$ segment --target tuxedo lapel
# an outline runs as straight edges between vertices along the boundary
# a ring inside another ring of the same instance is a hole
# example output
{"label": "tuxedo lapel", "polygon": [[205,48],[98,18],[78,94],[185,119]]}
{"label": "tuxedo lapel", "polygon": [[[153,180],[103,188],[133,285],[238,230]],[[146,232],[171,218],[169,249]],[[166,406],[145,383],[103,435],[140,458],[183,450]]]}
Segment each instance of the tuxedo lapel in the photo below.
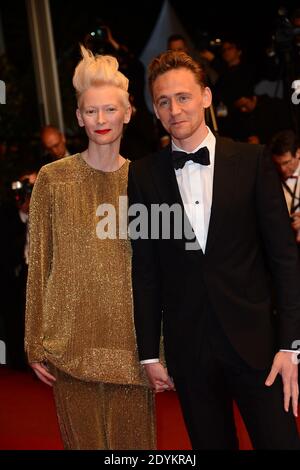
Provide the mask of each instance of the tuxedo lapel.
{"label": "tuxedo lapel", "polygon": [[160,199],[165,203],[171,205],[175,203],[179,203],[183,207],[183,203],[178,186],[176,177],[174,169],[172,163],[171,150],[169,145],[161,152],[157,158],[153,159],[152,170],[152,176],[155,183],[156,188],[160,196]]}
{"label": "tuxedo lapel", "polygon": [[[161,203],[165,203],[171,206],[174,204],[180,205],[182,215],[184,219],[182,226],[182,234],[179,238],[175,238],[174,242],[180,244],[185,249],[187,241],[193,243],[194,237],[194,233],[184,208],[184,206],[179,189],[172,161],[170,145],[161,152],[157,158],[153,159],[152,170],[152,175],[158,194],[159,194]],[[202,251],[196,241],[198,248],[196,251]],[[174,228],[174,224],[171,227],[171,233]]]}
{"label": "tuxedo lapel", "polygon": [[211,213],[206,248],[206,255],[211,250],[218,234],[221,235],[222,224],[226,223],[226,218],[228,215],[228,209],[233,201],[236,184],[237,156],[234,156],[233,143],[229,140],[216,137],[215,162],[213,184],[213,193]]}

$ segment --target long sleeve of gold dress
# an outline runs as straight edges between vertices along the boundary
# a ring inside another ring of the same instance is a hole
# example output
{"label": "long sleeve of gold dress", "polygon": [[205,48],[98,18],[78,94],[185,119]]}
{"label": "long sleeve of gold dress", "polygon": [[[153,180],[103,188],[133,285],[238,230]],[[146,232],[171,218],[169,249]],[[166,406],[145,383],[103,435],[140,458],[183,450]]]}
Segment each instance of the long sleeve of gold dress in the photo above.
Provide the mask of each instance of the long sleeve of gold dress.
{"label": "long sleeve of gold dress", "polygon": [[138,360],[134,329],[131,283],[131,252],[130,241],[125,237],[119,237],[119,223],[116,224],[116,238],[100,239],[98,231],[101,216],[97,215],[101,204],[111,204],[115,208],[116,220],[119,220],[119,197],[127,194],[128,161],[117,171],[105,172],[91,168],[79,153],[45,166],[41,169],[32,194],[30,213],[30,261],[27,290],[25,347],[30,362],[48,361],[64,372],[82,380],[125,384],[146,385]]}

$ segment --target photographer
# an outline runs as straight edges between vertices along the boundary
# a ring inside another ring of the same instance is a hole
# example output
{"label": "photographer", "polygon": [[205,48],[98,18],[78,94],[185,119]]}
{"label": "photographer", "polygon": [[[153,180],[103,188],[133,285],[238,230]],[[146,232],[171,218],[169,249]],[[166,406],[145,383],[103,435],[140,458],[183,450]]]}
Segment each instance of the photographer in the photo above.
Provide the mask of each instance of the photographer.
{"label": "photographer", "polygon": [[129,94],[133,112],[131,121],[128,125],[124,127],[124,132],[121,143],[121,149],[122,153],[132,160],[136,160],[156,150],[158,145],[158,130],[152,114],[149,111],[146,105],[144,96],[145,84],[145,72],[143,64],[127,46],[117,41],[113,35],[110,27],[101,20],[97,20],[95,28],[85,36],[84,45],[95,54],[108,54],[116,57],[119,64],[119,69],[129,80]]}
{"label": "photographer", "polygon": [[211,66],[211,62],[212,62],[215,56],[211,51],[205,50],[198,51],[189,49],[187,41],[181,34],[173,34],[168,37],[167,46],[167,50],[180,51],[184,51],[196,60],[200,64],[204,71],[208,86],[214,86],[218,79],[218,74],[216,70]]}
{"label": "photographer", "polygon": [[103,20],[98,19],[93,30],[86,35],[83,42],[85,47],[90,50],[95,54],[108,54],[114,56],[118,60],[119,66],[119,70],[129,78],[129,94],[134,97],[135,105],[138,107],[144,104],[144,66],[128,47],[120,42],[114,37],[110,28]]}
{"label": "photographer", "polygon": [[300,79],[300,8],[294,10],[289,18],[285,9],[281,8],[278,12],[277,26],[272,36],[272,42],[270,46],[267,50],[267,57],[265,75],[272,80],[283,80],[285,85],[287,84],[289,89],[290,82],[297,78]]}
{"label": "photographer", "polygon": [[221,49],[221,53],[224,64],[223,72],[220,74],[214,90],[214,101],[216,109],[216,113],[219,120],[219,126],[220,134],[235,138],[238,137],[235,135],[237,126],[234,103],[237,98],[242,95],[242,90],[251,88],[252,90],[256,79],[254,66],[248,63],[244,58],[242,47],[239,41],[234,38],[227,38],[222,42]]}
{"label": "photographer", "polygon": [[291,220],[291,225],[294,231],[298,247],[300,247],[300,183],[299,179],[300,175],[300,146],[295,133],[291,130],[285,130],[275,135],[270,144],[270,151],[274,162],[280,176],[285,197]]}
{"label": "photographer", "polygon": [[300,109],[291,99],[293,91],[292,87],[294,82],[300,79],[300,8],[295,9],[289,17],[285,8],[280,8],[278,12],[277,24],[274,32],[272,36],[272,42],[270,46],[267,50],[267,54],[264,63],[264,68],[262,74],[262,78],[267,80],[267,82],[275,84],[275,96],[282,96],[289,105],[293,123],[293,129],[299,134]]}
{"label": "photographer", "polygon": [[234,129],[236,133],[236,137],[242,141],[253,143],[268,144],[274,134],[281,131],[292,127],[292,116],[287,101],[276,97],[271,97],[267,95],[256,95],[252,87],[245,87],[241,86],[237,93],[236,100],[234,101],[235,113],[235,124]]}
{"label": "photographer", "polygon": [[6,361],[11,368],[18,369],[26,369],[26,363],[24,351],[24,325],[25,303],[25,294],[27,278],[28,233],[27,226],[30,199],[33,186],[37,176],[37,172],[31,169],[28,171],[22,171],[17,181],[12,182],[12,200],[8,203],[2,205],[0,209],[0,215],[2,228],[0,233],[1,261],[1,290],[2,310],[5,332],[5,339],[7,356]]}

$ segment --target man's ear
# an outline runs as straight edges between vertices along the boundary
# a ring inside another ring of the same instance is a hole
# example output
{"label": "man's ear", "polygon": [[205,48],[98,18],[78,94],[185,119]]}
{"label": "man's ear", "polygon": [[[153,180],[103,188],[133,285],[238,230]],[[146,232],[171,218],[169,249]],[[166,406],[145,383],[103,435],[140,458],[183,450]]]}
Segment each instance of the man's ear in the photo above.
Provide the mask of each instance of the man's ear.
{"label": "man's ear", "polygon": [[81,113],[78,107],[76,110],[76,114],[79,126],[82,127],[84,127],[84,123],[82,119]]}
{"label": "man's ear", "polygon": [[295,155],[296,158],[300,160],[300,148],[297,148]]}
{"label": "man's ear", "polygon": [[209,87],[205,87],[203,90],[203,107],[205,108],[209,108],[212,102],[212,93]]}

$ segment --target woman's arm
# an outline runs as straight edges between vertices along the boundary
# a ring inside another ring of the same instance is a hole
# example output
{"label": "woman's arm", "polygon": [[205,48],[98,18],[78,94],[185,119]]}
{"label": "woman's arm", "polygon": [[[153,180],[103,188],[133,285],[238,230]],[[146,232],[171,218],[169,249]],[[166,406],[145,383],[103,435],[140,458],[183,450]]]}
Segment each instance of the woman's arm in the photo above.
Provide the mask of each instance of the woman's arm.
{"label": "woman's arm", "polygon": [[35,183],[30,203],[29,224],[29,265],[27,285],[26,308],[25,337],[25,348],[28,358],[29,363],[38,362],[42,362],[45,358],[43,346],[44,318],[43,313],[46,287],[51,267],[52,257],[52,237],[51,214],[51,198],[49,181],[48,180],[47,169],[42,168]]}

